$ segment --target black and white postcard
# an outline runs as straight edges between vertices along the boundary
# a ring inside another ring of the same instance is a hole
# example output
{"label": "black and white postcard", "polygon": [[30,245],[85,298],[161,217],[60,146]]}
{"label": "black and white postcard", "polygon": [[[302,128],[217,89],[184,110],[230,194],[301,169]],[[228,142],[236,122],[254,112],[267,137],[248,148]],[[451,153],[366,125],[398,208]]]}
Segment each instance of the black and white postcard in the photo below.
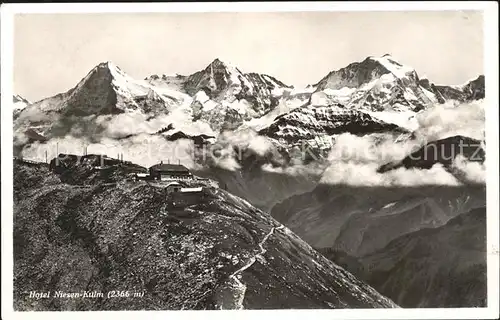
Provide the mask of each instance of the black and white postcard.
{"label": "black and white postcard", "polygon": [[2,4],[1,106],[2,142],[2,318],[75,317],[204,318],[307,317],[354,319],[494,319],[498,314],[498,4],[493,2],[433,3],[409,2],[178,3],[78,4]]}

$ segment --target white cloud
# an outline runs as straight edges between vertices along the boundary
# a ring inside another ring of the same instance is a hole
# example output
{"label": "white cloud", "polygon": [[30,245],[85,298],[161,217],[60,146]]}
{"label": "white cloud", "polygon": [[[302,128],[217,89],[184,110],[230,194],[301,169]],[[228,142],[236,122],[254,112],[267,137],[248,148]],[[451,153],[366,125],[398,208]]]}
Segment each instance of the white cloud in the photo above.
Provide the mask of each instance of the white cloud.
{"label": "white cloud", "polygon": [[485,126],[485,108],[483,100],[479,100],[472,103],[460,104],[456,105],[453,101],[442,105],[438,105],[417,115],[417,119],[419,126],[415,133],[419,137],[429,141],[446,138],[450,136],[459,135],[467,136],[479,140],[483,139]]}

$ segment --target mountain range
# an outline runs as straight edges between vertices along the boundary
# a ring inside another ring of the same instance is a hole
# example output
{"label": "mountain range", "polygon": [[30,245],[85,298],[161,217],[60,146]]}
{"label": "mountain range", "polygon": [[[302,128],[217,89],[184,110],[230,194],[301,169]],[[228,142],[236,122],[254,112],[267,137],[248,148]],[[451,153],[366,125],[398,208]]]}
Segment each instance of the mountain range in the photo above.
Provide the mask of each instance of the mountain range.
{"label": "mountain range", "polygon": [[[329,73],[317,83],[301,89],[288,85],[269,75],[243,72],[235,66],[216,59],[205,68],[191,75],[151,75],[142,80],[133,79],[112,62],[99,63],[74,88],[54,96],[32,103],[18,96],[14,96],[15,110],[15,133],[22,136],[29,129],[46,138],[74,135],[76,130],[79,135],[100,135],[105,129],[106,121],[120,114],[144,117],[145,121],[168,115],[183,119],[190,131],[185,134],[205,134],[216,136],[225,131],[252,129],[269,138],[278,145],[283,144],[289,146],[300,141],[307,141],[314,144],[319,139],[326,144],[326,148],[331,147],[330,138],[337,133],[350,132],[359,135],[381,132],[401,133],[412,130],[404,124],[418,112],[451,100],[463,102],[484,98],[484,75],[461,86],[449,86],[437,85],[424,78],[420,78],[415,70],[398,62],[390,54],[379,57],[370,57]],[[194,128],[189,128],[191,123],[202,123],[206,129],[202,132]],[[82,126],[79,131],[74,126]]]}

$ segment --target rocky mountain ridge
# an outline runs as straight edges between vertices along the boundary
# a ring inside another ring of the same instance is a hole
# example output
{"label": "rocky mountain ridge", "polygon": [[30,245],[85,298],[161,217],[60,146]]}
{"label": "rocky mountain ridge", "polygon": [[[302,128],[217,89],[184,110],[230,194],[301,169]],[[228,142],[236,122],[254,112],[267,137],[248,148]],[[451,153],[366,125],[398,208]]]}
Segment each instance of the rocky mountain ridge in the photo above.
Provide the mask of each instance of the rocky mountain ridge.
{"label": "rocky mountain ridge", "polygon": [[[79,171],[92,170],[92,166],[81,166],[64,170],[79,170],[77,176],[85,180],[72,180],[71,184],[61,180],[60,175],[50,171],[46,164],[36,164],[14,160],[14,308],[19,311],[38,310],[67,311],[100,310],[169,310],[319,308],[369,308],[398,307],[394,303],[355,278],[348,272],[319,254],[288,229],[244,200],[218,188],[206,187],[199,193],[187,194],[171,192],[166,185],[122,180],[102,181],[90,172],[84,173]],[[56,291],[77,293],[84,292],[107,292],[111,290],[130,292],[129,296],[112,298],[97,296],[93,299],[60,299],[53,296]],[[26,293],[34,290],[48,292],[52,295],[43,299],[30,299]]]}

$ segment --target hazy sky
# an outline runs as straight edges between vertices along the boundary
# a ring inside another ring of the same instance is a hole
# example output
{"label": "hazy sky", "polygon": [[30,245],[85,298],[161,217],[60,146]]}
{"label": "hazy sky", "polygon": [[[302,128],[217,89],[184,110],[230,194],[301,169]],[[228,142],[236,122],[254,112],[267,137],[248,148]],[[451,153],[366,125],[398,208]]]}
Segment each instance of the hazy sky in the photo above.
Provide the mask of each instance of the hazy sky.
{"label": "hazy sky", "polygon": [[314,12],[292,13],[179,13],[137,14],[43,14],[19,15],[15,16],[14,41],[14,92],[34,101],[65,91],[74,86],[99,62],[111,60],[132,77],[141,79],[151,74],[174,73],[189,74],[202,69],[217,57],[236,65],[242,72],[259,72],[272,75],[286,83],[301,86],[318,81],[330,71],[341,68],[354,61],[360,61],[370,55],[379,56],[389,52],[400,62],[416,68],[417,72],[440,84],[460,84],[483,73],[483,18],[480,13],[457,11],[440,12]]}

